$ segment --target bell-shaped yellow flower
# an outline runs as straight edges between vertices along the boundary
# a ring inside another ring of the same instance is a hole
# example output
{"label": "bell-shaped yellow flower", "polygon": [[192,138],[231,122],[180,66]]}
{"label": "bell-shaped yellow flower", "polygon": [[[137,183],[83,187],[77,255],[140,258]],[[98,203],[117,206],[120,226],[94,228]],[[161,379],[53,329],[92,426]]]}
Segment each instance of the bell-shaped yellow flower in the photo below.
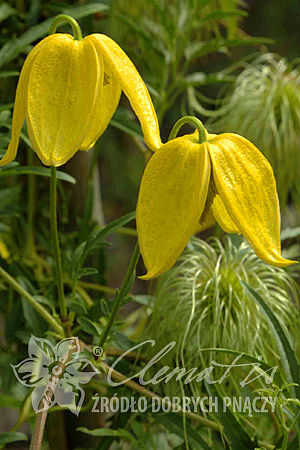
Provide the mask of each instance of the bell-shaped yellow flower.
{"label": "bell-shaped yellow flower", "polygon": [[[88,150],[103,133],[116,110],[122,90],[127,96],[141,124],[146,143],[152,150],[161,145],[157,119],[149,93],[143,81],[132,62],[117,44],[107,36],[100,34],[89,35],[83,39],[74,39],[71,35],[58,33],[48,36],[35,46],[27,57],[21,72],[17,88],[13,115],[11,140],[7,151],[0,162],[1,166],[12,161],[16,156],[21,130],[25,119],[31,145],[44,165],[60,166],[69,160],[79,149]],[[67,18],[71,21],[78,25],[73,19]]]}
{"label": "bell-shaped yellow flower", "polygon": [[238,135],[229,133],[217,135],[209,135],[203,127],[199,132],[170,140],[156,151],[146,167],[141,183],[137,209],[137,228],[141,252],[148,272],[142,279],[154,278],[171,268],[195,231],[210,226],[215,219],[227,233],[241,233],[247,239],[259,258],[274,266],[287,266],[295,262],[284,259],[281,255],[279,206],[274,176],[271,166],[259,150],[248,140]]}

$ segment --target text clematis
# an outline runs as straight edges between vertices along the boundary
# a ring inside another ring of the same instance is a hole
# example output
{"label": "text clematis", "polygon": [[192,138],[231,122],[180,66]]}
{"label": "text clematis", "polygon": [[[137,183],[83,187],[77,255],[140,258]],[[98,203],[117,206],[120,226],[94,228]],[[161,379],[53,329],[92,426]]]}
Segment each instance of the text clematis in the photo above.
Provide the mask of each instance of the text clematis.
{"label": "text clematis", "polygon": [[17,88],[13,115],[11,140],[7,151],[0,162],[0,166],[11,162],[16,156],[21,130],[25,119],[29,138],[33,148],[44,165],[59,166],[65,163],[79,150],[89,150],[107,127],[118,105],[122,90],[128,98],[141,124],[146,143],[150,149],[155,149],[160,143],[158,122],[148,90],[132,62],[117,44],[106,35],[98,34],[90,35],[82,39],[80,29],[76,21],[68,16],[59,16],[54,22],[52,33],[62,20],[71,24],[76,38],[68,34],[51,34],[36,45],[28,55],[22,68]]}
{"label": "text clematis", "polygon": [[[180,120],[175,126],[167,143],[162,145],[154,154],[146,167],[141,183],[137,208],[137,226],[140,248],[148,272],[142,279],[154,278],[171,268],[195,231],[206,228],[216,221],[227,233],[240,233],[247,239],[259,258],[274,266],[287,266],[295,262],[281,257],[279,205],[273,171],[270,164],[258,149],[246,139],[236,134],[228,133],[217,135],[209,135],[198,119],[188,117]],[[180,126],[191,120],[198,129],[192,134],[174,138]]]}

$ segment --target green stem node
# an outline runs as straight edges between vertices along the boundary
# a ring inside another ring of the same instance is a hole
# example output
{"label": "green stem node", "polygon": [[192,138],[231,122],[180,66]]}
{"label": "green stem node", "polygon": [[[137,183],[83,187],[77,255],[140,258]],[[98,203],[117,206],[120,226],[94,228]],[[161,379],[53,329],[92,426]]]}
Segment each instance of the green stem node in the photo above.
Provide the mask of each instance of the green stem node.
{"label": "green stem node", "polygon": [[176,138],[177,135],[180,129],[184,124],[188,123],[192,125],[198,130],[199,134],[199,144],[201,144],[207,140],[207,132],[204,126],[201,121],[197,118],[193,116],[185,116],[178,120],[175,124],[169,136],[169,141],[175,138]]}
{"label": "green stem node", "polygon": [[62,14],[63,15],[58,15],[53,21],[50,28],[49,33],[50,34],[54,34],[56,31],[57,26],[63,23],[68,23],[72,28],[73,33],[75,41],[76,40],[83,40],[82,35],[80,27],[78,23],[75,19],[70,16]]}

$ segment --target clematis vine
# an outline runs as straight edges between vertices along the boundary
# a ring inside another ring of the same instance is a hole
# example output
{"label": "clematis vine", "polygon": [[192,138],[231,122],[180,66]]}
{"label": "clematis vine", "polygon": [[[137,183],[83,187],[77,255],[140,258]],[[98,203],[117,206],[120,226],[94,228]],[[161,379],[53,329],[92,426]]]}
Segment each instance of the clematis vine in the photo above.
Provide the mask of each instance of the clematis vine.
{"label": "clematis vine", "polygon": [[[12,124],[12,133],[8,150],[0,162],[1,166],[12,161],[16,156],[21,130],[25,119],[29,138],[33,148],[44,165],[59,166],[67,162],[77,151],[90,149],[106,129],[119,103],[121,92],[125,93],[140,121],[146,144],[153,150],[160,145],[159,129],[157,119],[149,93],[143,81],[132,62],[118,45],[105,34],[92,34],[83,39],[78,23],[71,17],[62,15],[55,19],[50,30],[52,34],[41,41],[32,49],[26,59],[20,75],[16,93]],[[55,33],[57,25],[63,22],[69,23],[73,27],[74,37],[69,34]]]}
{"label": "clematis vine", "polygon": [[[156,277],[171,268],[196,230],[204,229],[216,222],[228,233],[240,233],[247,239],[259,258],[272,265],[280,267],[296,263],[281,256],[279,204],[272,167],[260,151],[248,140],[236,134],[228,133],[217,135],[209,134],[198,119],[191,117],[186,117],[179,120],[172,130],[169,141],[158,148],[147,165],[141,183],[137,208],[137,228],[141,253],[148,272],[141,278],[148,279]],[[197,130],[192,134],[176,137],[181,125],[189,122],[193,123]]]}

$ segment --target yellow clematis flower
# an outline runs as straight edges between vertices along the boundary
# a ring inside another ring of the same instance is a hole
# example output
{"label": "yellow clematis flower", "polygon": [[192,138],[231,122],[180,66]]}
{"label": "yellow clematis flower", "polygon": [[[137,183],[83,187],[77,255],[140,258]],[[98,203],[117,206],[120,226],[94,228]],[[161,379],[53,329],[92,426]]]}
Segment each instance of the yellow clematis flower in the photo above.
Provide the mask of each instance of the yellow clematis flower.
{"label": "yellow clematis flower", "polygon": [[0,162],[0,166],[10,163],[16,156],[21,130],[25,119],[28,133],[33,148],[44,165],[59,166],[67,162],[79,149],[84,150],[91,148],[107,127],[118,105],[122,90],[128,98],[134,111],[139,118],[146,143],[151,150],[161,145],[157,119],[149,93],[143,81],[132,62],[117,44],[106,35],[93,34],[82,39],[80,29],[76,21],[68,16],[60,16],[53,22],[52,33],[61,21],[70,22],[77,39],[68,34],[51,34],[36,45],[28,55],[22,68],[17,88],[13,115],[11,140],[7,151]]}
{"label": "yellow clematis flower", "polygon": [[[204,229],[216,221],[227,233],[241,233],[247,239],[259,258],[274,266],[287,266],[296,262],[284,259],[281,255],[279,202],[272,167],[259,150],[248,140],[238,135],[229,133],[217,135],[209,135],[198,119],[186,117],[180,120],[171,133],[170,140],[156,151],[147,165],[141,183],[137,208],[137,228],[141,253],[148,272],[142,279],[154,278],[171,268],[197,228]],[[172,139],[182,124],[191,121],[198,127],[195,133]]]}

